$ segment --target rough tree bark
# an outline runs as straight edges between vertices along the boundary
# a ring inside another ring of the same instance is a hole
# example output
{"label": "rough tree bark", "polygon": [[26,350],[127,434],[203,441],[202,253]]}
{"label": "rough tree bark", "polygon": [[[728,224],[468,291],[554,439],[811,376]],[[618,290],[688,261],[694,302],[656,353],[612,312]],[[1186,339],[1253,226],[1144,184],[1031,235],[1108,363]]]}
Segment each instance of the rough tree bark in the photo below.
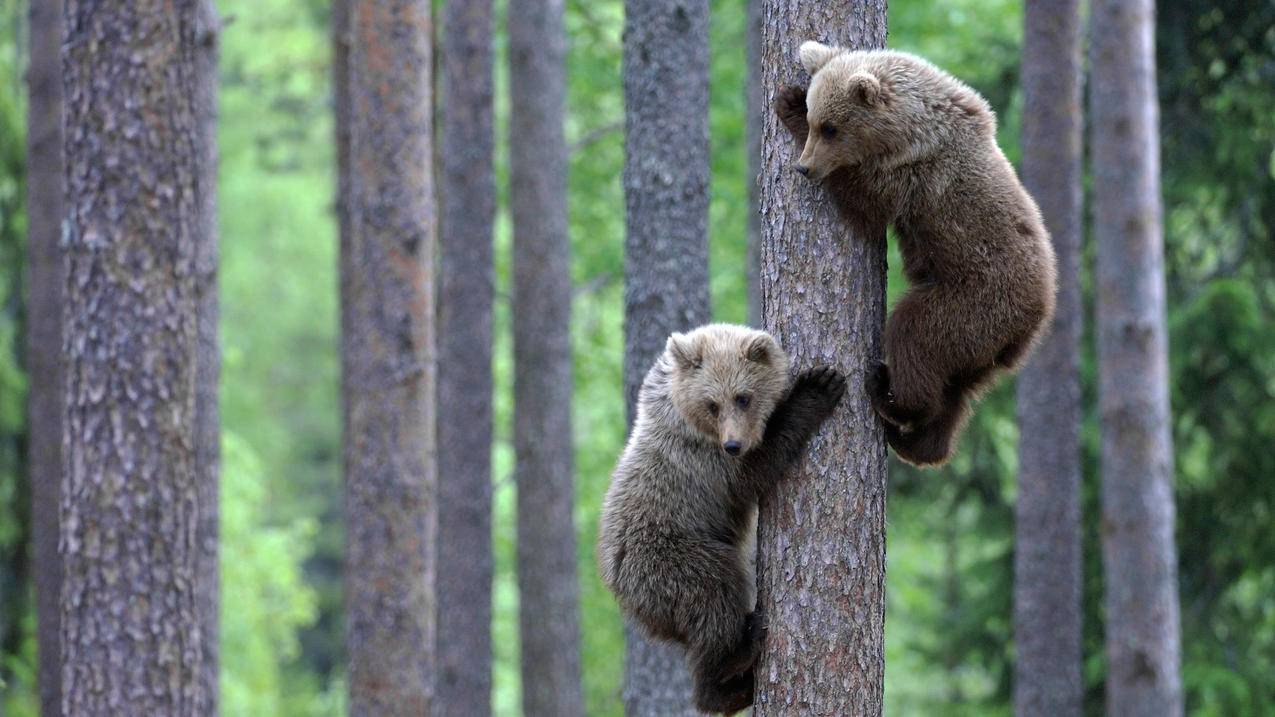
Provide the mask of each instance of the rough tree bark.
{"label": "rough tree bark", "polygon": [[198,711],[200,715],[215,717],[219,710],[219,618],[220,596],[219,551],[220,447],[219,382],[220,370],[218,272],[219,258],[216,193],[218,172],[217,120],[218,114],[218,63],[221,24],[214,0],[199,0],[196,31],[198,44],[195,108],[199,123],[202,162],[197,182],[202,228],[199,234],[195,260],[196,284],[197,337],[195,386],[196,416],[195,456],[201,508],[197,539],[199,564],[197,577],[204,642],[202,705]]}
{"label": "rough tree bark", "polygon": [[63,558],[61,610],[63,711],[67,714],[203,714],[209,703],[204,682],[207,639],[199,574],[204,564],[199,544],[205,504],[197,451],[197,261],[209,224],[202,215],[207,155],[198,101],[207,66],[200,57],[199,0],[166,3],[117,0],[67,0],[64,10],[65,188],[64,350],[66,378],[60,542]]}
{"label": "rough tree bark", "polygon": [[[638,390],[648,369],[663,350],[669,333],[694,328],[710,319],[707,222],[709,199],[709,3],[705,0],[625,0],[623,73],[626,113],[626,156],[624,179],[626,198],[625,295],[625,385],[629,424],[634,418]],[[682,648],[650,640],[637,625],[627,624],[624,705],[630,717],[698,714],[691,706],[692,687]]]}
{"label": "rough tree bark", "polygon": [[518,558],[523,709],[531,717],[571,717],[584,714],[580,678],[578,586],[573,516],[572,365],[570,323],[572,292],[567,207],[567,151],[563,131],[565,108],[565,40],[562,0],[522,0],[509,6],[511,201],[514,247],[515,446],[516,456]]}
{"label": "rough tree bark", "polygon": [[748,182],[749,210],[747,259],[748,299],[748,320],[750,325],[758,327],[762,324],[762,306],[760,282],[761,242],[760,187],[759,180],[761,169],[763,124],[769,110],[762,84],[762,70],[763,0],[747,0],[747,41],[746,118],[745,122],[748,157]]}
{"label": "rough tree bark", "polygon": [[1168,387],[1165,291],[1161,215],[1158,111],[1154,58],[1154,0],[1096,0],[1091,7],[1091,88],[1094,233],[1097,246],[1097,337],[1102,445],[1102,537],[1105,583],[1108,713],[1125,716],[1177,715],[1182,712],[1172,452]]}
{"label": "rough tree bark", "polygon": [[1019,465],[1015,553],[1014,616],[1016,652],[1014,690],[1015,711],[1019,715],[1080,715],[1083,695],[1081,668],[1082,609],[1080,425],[1081,419],[1079,362],[1082,310],[1079,277],[1081,228],[1081,85],[1079,0],[1029,0],[1026,6],[1021,78],[1024,95],[1022,135],[1022,174],[1025,185],[1038,202],[1054,244],[1059,274],[1059,292],[1053,325],[1018,378]]}
{"label": "rough tree bark", "polygon": [[435,575],[436,499],[434,305],[435,205],[432,172],[432,12],[427,0],[348,0],[345,71],[344,127],[349,143],[342,160],[348,173],[342,180],[345,233],[342,238],[343,361],[346,541],[346,629],[351,715],[429,715],[435,694]]}
{"label": "rough tree bark", "polygon": [[[759,522],[759,609],[768,617],[769,633],[757,672],[756,715],[880,715],[883,701],[886,455],[882,429],[861,386],[867,368],[879,360],[885,308],[885,226],[847,227],[822,191],[791,169],[797,153],[792,139],[772,111],[765,114],[761,184],[763,310],[766,328],[774,333],[799,369],[823,362],[837,366],[852,379],[844,401],[815,440],[803,469],[794,471],[762,505]],[[812,39],[852,48],[882,48],[886,37],[885,0],[840,0],[825,3],[767,0],[763,10],[762,83],[767,99],[772,101],[781,85],[809,82],[796,61],[799,44]]]}
{"label": "rough tree bark", "polygon": [[438,386],[439,531],[437,576],[438,624],[438,713],[483,717],[491,712],[491,555],[492,319],[493,271],[492,225],[494,210],[492,87],[492,5],[490,0],[447,0],[443,22],[441,131],[439,347]]}
{"label": "rough tree bark", "polygon": [[32,496],[31,516],[37,621],[38,674],[41,714],[50,717],[61,716],[60,602],[61,560],[58,550],[58,519],[62,473],[62,378],[62,253],[59,248],[63,207],[61,20],[62,0],[29,3],[30,62],[27,77],[29,91],[27,163],[28,202],[27,279],[28,462]]}

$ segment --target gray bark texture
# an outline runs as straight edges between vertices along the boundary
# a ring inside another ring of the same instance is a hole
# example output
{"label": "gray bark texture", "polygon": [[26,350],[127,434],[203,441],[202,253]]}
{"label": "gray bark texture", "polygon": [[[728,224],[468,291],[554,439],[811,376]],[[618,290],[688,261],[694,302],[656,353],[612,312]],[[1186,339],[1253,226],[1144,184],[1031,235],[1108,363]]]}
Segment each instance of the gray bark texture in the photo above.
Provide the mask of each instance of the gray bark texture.
{"label": "gray bark texture", "polygon": [[[623,178],[626,197],[625,292],[625,387],[630,427],[634,418],[640,384],[672,332],[689,330],[710,320],[707,223],[709,200],[709,3],[705,0],[626,0],[623,57],[623,77],[626,113],[626,159]],[[698,714],[691,706],[692,684],[682,648],[653,641],[635,624],[627,624],[624,699],[626,715],[637,717]]]}
{"label": "gray bark texture", "polygon": [[1016,518],[1014,605],[1015,654],[1014,699],[1016,714],[1025,717],[1037,715],[1080,715],[1084,690],[1081,671],[1082,601],[1080,425],[1082,419],[1079,368],[1082,310],[1079,280],[1081,229],[1081,85],[1079,0],[1029,0],[1026,5],[1021,80],[1024,96],[1022,128],[1022,180],[1039,205],[1057,256],[1059,290],[1053,323],[1018,378],[1019,466]]}
{"label": "gray bark texture", "polygon": [[748,320],[751,326],[760,327],[763,320],[762,316],[760,278],[761,244],[760,183],[763,126],[766,114],[770,113],[762,83],[763,0],[747,0],[748,23],[747,30],[746,118],[745,123],[748,158],[747,174],[749,203],[747,262]]}
{"label": "gray bark texture", "polygon": [[61,41],[62,0],[47,0],[29,5],[29,33],[27,172],[28,203],[27,276],[28,465],[31,484],[32,560],[36,598],[39,689],[41,714],[47,717],[61,716],[60,598],[61,560],[58,550],[60,488],[62,477],[63,404],[62,339],[62,252],[60,248],[63,197]]}
{"label": "gray bark texture", "polygon": [[220,371],[218,271],[219,259],[216,189],[218,173],[217,121],[218,117],[218,66],[221,23],[213,0],[200,0],[196,26],[198,71],[195,102],[201,136],[199,140],[203,155],[197,187],[202,225],[196,249],[196,286],[197,336],[195,389],[196,411],[196,468],[200,494],[200,517],[197,537],[199,566],[197,578],[204,643],[202,707],[198,710],[200,715],[215,717],[219,707],[219,618],[220,596],[219,550],[220,451],[219,379]]}
{"label": "gray bark texture", "polygon": [[1090,106],[1097,292],[1096,317],[1101,427],[1102,515],[1101,526],[1105,584],[1108,713],[1125,717],[1178,715],[1183,711],[1180,671],[1179,614],[1168,377],[1158,117],[1154,56],[1154,0],[1095,0],[1091,7]]}
{"label": "gray bark texture", "polygon": [[435,391],[434,260],[436,247],[432,139],[432,20],[430,3],[425,0],[349,0],[345,72],[343,131],[349,146],[337,156],[348,172],[341,182],[345,232],[342,238],[342,357],[343,361],[346,543],[346,628],[351,716],[428,715],[433,711],[435,688],[435,542],[437,530],[437,487],[434,407]]}
{"label": "gray bark texture", "polygon": [[[792,170],[797,155],[791,137],[772,110],[765,114],[760,185],[762,234],[761,277],[764,323],[789,354],[795,371],[827,362],[851,377],[846,396],[814,441],[804,466],[787,477],[760,506],[758,546],[759,607],[770,627],[757,669],[754,715],[879,715],[883,709],[886,455],[883,429],[862,388],[862,376],[881,357],[886,285],[885,226],[852,227],[839,216],[823,190]],[[769,103],[782,85],[809,83],[796,58],[801,42],[815,40],[856,49],[883,48],[886,37],[885,0],[840,0],[818,4],[796,0],[766,0],[763,10],[762,86]]]}
{"label": "gray bark texture", "polygon": [[441,132],[439,341],[438,388],[439,531],[437,577],[438,623],[438,691],[436,711],[440,714],[482,717],[491,712],[491,550],[492,324],[493,268],[492,226],[494,210],[492,87],[492,0],[447,0],[443,19]]}
{"label": "gray bark texture", "polygon": [[67,0],[64,7],[63,78],[65,121],[64,403],[65,412],[60,542],[63,560],[61,603],[63,713],[78,715],[206,715],[208,640],[200,572],[207,566],[200,545],[206,498],[197,448],[198,262],[210,224],[203,216],[207,153],[199,104],[207,67],[200,49],[200,1]]}
{"label": "gray bark texture", "polygon": [[511,203],[514,253],[513,319],[515,367],[515,428],[518,560],[523,711],[529,717],[576,717],[583,715],[576,540],[573,518],[574,472],[571,408],[573,380],[570,324],[572,293],[567,204],[567,149],[564,136],[566,89],[564,6],[562,0],[521,0],[508,6],[510,94]]}

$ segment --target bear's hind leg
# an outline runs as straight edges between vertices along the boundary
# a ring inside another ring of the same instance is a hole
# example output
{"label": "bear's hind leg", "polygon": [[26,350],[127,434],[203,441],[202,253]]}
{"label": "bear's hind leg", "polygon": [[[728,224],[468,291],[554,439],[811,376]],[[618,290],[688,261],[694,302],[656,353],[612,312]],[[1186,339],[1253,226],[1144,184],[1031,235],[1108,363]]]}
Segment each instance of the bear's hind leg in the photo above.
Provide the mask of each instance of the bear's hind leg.
{"label": "bear's hind leg", "polygon": [[694,683],[694,698],[697,708],[702,711],[729,714],[743,709],[753,702],[753,669],[764,640],[765,631],[764,622],[755,611],[741,619],[732,620],[726,615],[715,616],[709,619],[716,623],[692,642],[690,653]]}
{"label": "bear's hind leg", "polygon": [[950,387],[946,393],[944,409],[938,417],[928,423],[909,432],[905,432],[887,422],[885,428],[887,441],[898,457],[908,463],[920,467],[930,467],[943,465],[948,461],[954,448],[955,438],[960,432],[970,413],[965,390],[959,387]]}

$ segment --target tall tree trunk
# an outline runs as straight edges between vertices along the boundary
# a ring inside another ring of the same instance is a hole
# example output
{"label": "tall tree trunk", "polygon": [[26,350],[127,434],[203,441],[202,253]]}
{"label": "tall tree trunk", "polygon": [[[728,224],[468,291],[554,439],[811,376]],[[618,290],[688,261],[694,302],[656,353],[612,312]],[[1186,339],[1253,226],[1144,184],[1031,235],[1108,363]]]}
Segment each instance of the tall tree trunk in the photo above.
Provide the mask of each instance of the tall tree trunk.
{"label": "tall tree trunk", "polygon": [[28,217],[27,261],[28,403],[28,462],[32,496],[31,517],[36,603],[40,713],[46,717],[57,717],[61,714],[60,679],[61,667],[59,599],[62,566],[58,548],[58,519],[62,473],[62,402],[64,397],[62,365],[62,253],[59,248],[63,215],[62,86],[61,74],[62,0],[29,3],[30,48],[27,155]]}
{"label": "tall tree trunk", "polygon": [[[637,394],[646,372],[662,351],[669,333],[694,328],[710,319],[707,222],[709,199],[709,3],[705,0],[625,0],[623,73],[626,113],[626,154],[624,182],[626,196],[625,295],[625,389],[630,427],[636,410]],[[682,649],[650,640],[639,627],[627,624],[624,702],[628,717],[696,714],[691,705],[692,685]]]}
{"label": "tall tree trunk", "polygon": [[748,158],[747,172],[749,204],[747,271],[748,320],[750,325],[758,327],[763,323],[760,278],[761,246],[762,236],[760,208],[760,178],[763,150],[762,139],[765,116],[769,111],[762,83],[763,0],[747,0],[747,31],[746,117],[745,122]]}
{"label": "tall tree trunk", "polygon": [[1102,537],[1105,583],[1108,713],[1115,715],[1176,715],[1182,712],[1172,452],[1169,406],[1161,212],[1158,113],[1154,58],[1154,0],[1095,0],[1091,12],[1091,88],[1094,233],[1097,246],[1097,326],[1102,449]]}
{"label": "tall tree trunk", "polygon": [[208,226],[201,186],[206,176],[203,122],[197,102],[205,82],[198,31],[199,0],[161,4],[106,0],[66,0],[64,16],[65,180],[65,430],[60,534],[64,565],[61,605],[63,712],[67,714],[202,714],[209,702],[204,683],[207,639],[199,575],[204,564],[199,544],[205,501],[197,450],[198,259]]}
{"label": "tall tree trunk", "polygon": [[438,714],[482,717],[491,713],[491,554],[492,322],[493,268],[492,227],[494,208],[492,89],[492,0],[447,0],[443,24],[441,185],[438,401],[439,498],[438,589]]}
{"label": "tall tree trunk", "polygon": [[220,20],[213,0],[199,0],[196,35],[199,42],[197,59],[198,69],[195,104],[201,136],[199,142],[203,152],[201,171],[197,181],[202,225],[195,258],[196,278],[197,344],[195,385],[196,415],[195,455],[201,510],[197,538],[199,565],[197,578],[201,617],[205,637],[202,679],[204,702],[198,711],[201,716],[216,717],[219,705],[219,621],[220,593],[219,553],[220,445],[219,383],[221,361],[218,326],[219,322],[217,205],[218,151],[217,135]]}
{"label": "tall tree trunk", "polygon": [[1079,715],[1082,707],[1081,643],[1082,619],[1081,507],[1079,346],[1082,324],[1079,278],[1081,223],[1081,89],[1079,0],[1029,0],[1026,6],[1021,78],[1024,95],[1022,142],[1022,180],[1038,202],[1054,244],[1059,270],[1059,293],[1053,325],[1018,378],[1019,465],[1015,553],[1014,614],[1016,652],[1014,693],[1017,715]]}
{"label": "tall tree trunk", "polygon": [[515,445],[516,455],[518,558],[523,709],[528,717],[570,717],[583,715],[579,646],[577,557],[573,517],[572,365],[570,323],[572,292],[567,206],[567,151],[563,131],[565,108],[565,39],[562,0],[524,0],[509,5],[511,200],[514,242]]}
{"label": "tall tree trunk", "polygon": [[[791,169],[796,157],[792,139],[772,111],[765,114],[761,186],[763,307],[766,328],[775,334],[798,368],[829,362],[853,378],[844,401],[816,439],[804,467],[793,472],[761,506],[759,525],[759,609],[766,615],[770,629],[758,669],[755,715],[809,714],[880,715],[883,701],[886,456],[882,429],[858,380],[881,356],[881,334],[885,313],[885,226],[847,227],[825,193]],[[796,50],[803,41],[814,39],[852,48],[880,48],[887,37],[885,0],[842,0],[818,4],[795,0],[766,0],[763,13],[762,83],[767,99],[775,98],[779,86],[808,82],[799,69]]]}
{"label": "tall tree trunk", "polygon": [[436,498],[434,305],[435,205],[432,171],[431,8],[427,0],[349,0],[344,130],[349,144],[344,160],[348,174],[342,179],[345,233],[342,239],[343,336],[342,341],[345,416],[346,606],[351,715],[428,715],[432,710],[435,688],[435,578]]}

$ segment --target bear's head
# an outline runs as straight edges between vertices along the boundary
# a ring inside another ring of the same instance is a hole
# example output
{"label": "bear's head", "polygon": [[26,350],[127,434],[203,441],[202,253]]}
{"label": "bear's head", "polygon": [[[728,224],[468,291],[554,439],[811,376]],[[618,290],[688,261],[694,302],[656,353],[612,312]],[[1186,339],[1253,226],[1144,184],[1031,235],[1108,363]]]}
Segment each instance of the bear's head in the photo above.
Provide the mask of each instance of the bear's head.
{"label": "bear's head", "polygon": [[[921,155],[951,123],[933,114],[937,106],[964,101],[963,92],[947,93],[946,102],[935,103],[934,82],[947,74],[920,58],[903,53],[890,51],[853,51],[809,41],[802,44],[799,51],[800,62],[812,78],[806,94],[808,135],[796,169],[815,181],[821,181],[836,170],[862,164],[866,160]],[[980,99],[970,90],[971,102],[982,103]],[[959,90],[955,82],[950,89]]]}
{"label": "bear's head", "polygon": [[788,388],[788,358],[773,337],[766,332],[728,324],[710,324],[685,334],[675,333],[668,339],[665,355],[671,368],[670,393],[675,409],[691,428],[715,443],[730,456],[744,456],[761,442],[767,421]]}

